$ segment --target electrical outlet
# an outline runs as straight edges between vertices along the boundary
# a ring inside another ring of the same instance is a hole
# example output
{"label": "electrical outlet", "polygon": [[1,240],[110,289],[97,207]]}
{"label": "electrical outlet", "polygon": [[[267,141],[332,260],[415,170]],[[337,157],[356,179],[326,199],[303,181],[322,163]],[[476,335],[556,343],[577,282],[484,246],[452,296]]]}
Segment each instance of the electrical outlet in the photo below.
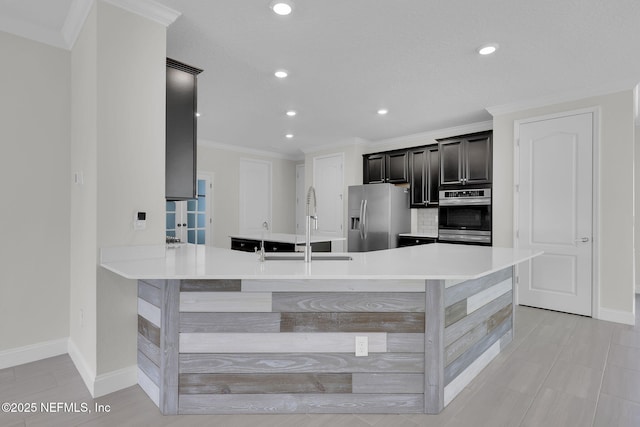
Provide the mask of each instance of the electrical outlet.
{"label": "electrical outlet", "polygon": [[355,339],[355,356],[368,356],[368,337],[366,336],[356,336]]}

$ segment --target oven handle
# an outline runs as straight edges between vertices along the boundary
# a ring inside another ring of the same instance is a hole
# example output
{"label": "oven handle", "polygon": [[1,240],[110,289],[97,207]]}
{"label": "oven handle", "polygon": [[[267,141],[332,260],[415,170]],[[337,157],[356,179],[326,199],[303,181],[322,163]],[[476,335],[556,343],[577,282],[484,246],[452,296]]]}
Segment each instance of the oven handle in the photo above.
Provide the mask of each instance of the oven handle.
{"label": "oven handle", "polygon": [[491,198],[487,199],[439,199],[439,206],[478,206],[491,205]]}

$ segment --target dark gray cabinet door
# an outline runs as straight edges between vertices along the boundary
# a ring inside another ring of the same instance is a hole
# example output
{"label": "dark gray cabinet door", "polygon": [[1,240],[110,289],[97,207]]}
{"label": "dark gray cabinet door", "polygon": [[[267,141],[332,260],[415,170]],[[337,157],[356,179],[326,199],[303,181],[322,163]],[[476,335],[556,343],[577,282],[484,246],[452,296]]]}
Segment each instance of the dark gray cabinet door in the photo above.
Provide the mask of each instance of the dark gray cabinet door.
{"label": "dark gray cabinet door", "polygon": [[426,175],[427,163],[427,150],[425,149],[411,150],[409,154],[411,176],[410,177],[410,183],[411,193],[410,206],[413,208],[426,207],[427,203],[426,186],[428,178]]}
{"label": "dark gray cabinet door", "polygon": [[391,183],[405,183],[409,182],[408,163],[408,155],[407,151],[403,151],[399,152],[389,153],[386,155],[387,171],[387,178],[386,182]]}
{"label": "dark gray cabinet door", "polygon": [[386,178],[385,170],[386,158],[385,154],[374,154],[370,155],[364,155],[363,176],[364,174],[363,181],[364,184],[376,183],[384,183]]}
{"label": "dark gray cabinet door", "polygon": [[427,199],[428,205],[433,206],[437,205],[439,202],[439,171],[440,167],[439,154],[439,150],[437,145],[434,145],[427,147],[427,166],[426,171],[427,183],[425,191]]}
{"label": "dark gray cabinet door", "polygon": [[457,184],[463,184],[463,140],[448,140],[450,141],[441,142],[439,146],[440,160],[440,182],[442,185]]}
{"label": "dark gray cabinet door", "polygon": [[203,71],[167,58],[166,79],[166,121],[165,196],[167,200],[184,200],[196,198],[197,124],[196,118],[197,104],[197,74]]}
{"label": "dark gray cabinet door", "polygon": [[491,139],[489,135],[480,135],[482,136],[468,138],[466,141],[466,179],[465,184],[478,184],[491,182],[491,158],[492,154],[491,149]]}
{"label": "dark gray cabinet door", "polygon": [[482,133],[466,135],[439,141],[440,171],[440,185],[459,185],[491,183],[492,179],[492,132],[482,132]]}

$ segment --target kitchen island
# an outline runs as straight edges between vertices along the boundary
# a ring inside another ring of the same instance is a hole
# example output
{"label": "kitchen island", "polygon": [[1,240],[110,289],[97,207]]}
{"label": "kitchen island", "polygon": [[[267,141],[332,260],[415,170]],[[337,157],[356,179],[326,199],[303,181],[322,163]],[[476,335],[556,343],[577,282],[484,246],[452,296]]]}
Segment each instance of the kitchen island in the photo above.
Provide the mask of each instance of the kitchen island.
{"label": "kitchen island", "polygon": [[[139,383],[164,414],[298,413],[439,413],[513,338],[513,266],[539,255],[533,251],[462,245],[432,244],[348,255],[353,259],[341,261],[316,260],[312,262],[274,260],[259,262],[255,254],[193,245],[164,250],[160,247],[138,248],[108,248],[102,250],[102,267],[127,278],[138,280],[138,353]],[[356,341],[361,342],[358,349],[368,355],[356,355]]]}

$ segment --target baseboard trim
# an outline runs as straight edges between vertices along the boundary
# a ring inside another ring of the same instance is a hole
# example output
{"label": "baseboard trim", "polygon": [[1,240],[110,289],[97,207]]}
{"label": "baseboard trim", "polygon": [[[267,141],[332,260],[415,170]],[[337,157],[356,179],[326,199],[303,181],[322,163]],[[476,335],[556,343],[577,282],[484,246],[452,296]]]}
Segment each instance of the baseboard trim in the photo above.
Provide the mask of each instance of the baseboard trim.
{"label": "baseboard trim", "polygon": [[72,339],[68,339],[68,353],[73,362],[81,377],[92,397],[96,397],[94,394],[94,385],[96,376],[92,369],[90,369],[84,357],[78,348],[75,344]]}
{"label": "baseboard trim", "polygon": [[63,339],[52,340],[16,348],[2,351],[0,351],[0,369],[3,369],[24,364],[60,355],[67,353],[67,348],[68,338],[61,338]]}
{"label": "baseboard trim", "polygon": [[138,368],[137,364],[131,366],[97,376],[94,385],[94,390],[93,397],[95,398],[100,397],[125,388],[138,384]]}
{"label": "baseboard trim", "polygon": [[600,307],[597,319],[601,320],[624,324],[631,325],[635,325],[635,316],[633,312],[622,311],[618,310],[609,309]]}

